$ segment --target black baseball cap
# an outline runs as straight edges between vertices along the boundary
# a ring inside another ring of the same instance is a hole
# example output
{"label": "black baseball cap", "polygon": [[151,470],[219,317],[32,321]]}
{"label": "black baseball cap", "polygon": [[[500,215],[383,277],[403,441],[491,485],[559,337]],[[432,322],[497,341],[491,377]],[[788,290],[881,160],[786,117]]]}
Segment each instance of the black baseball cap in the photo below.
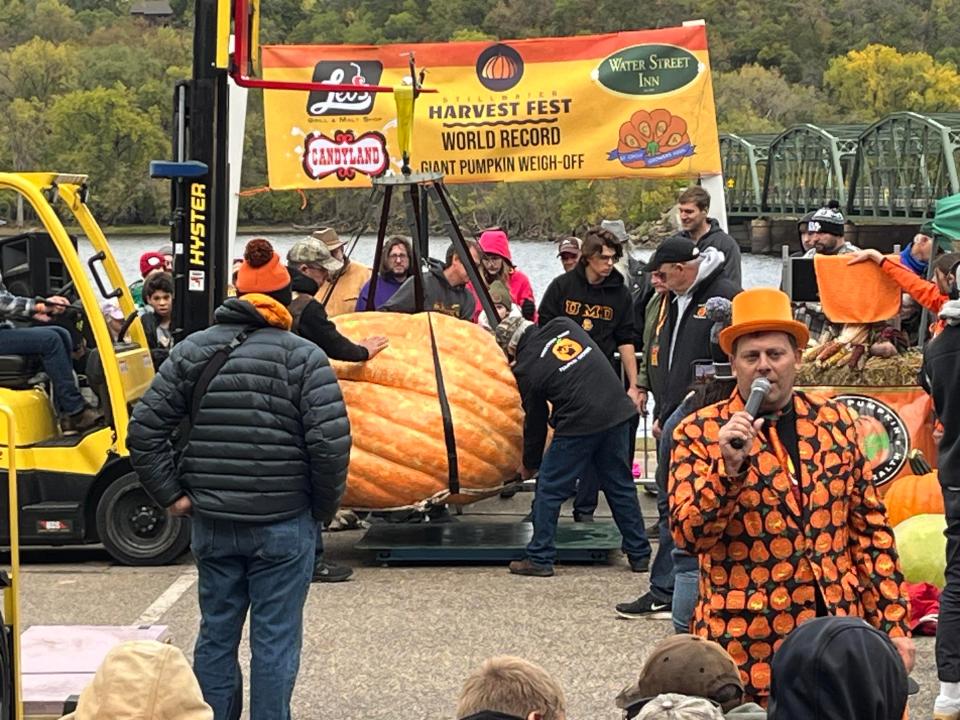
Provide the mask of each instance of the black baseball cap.
{"label": "black baseball cap", "polygon": [[678,263],[685,263],[695,259],[700,256],[700,252],[695,243],[690,239],[679,235],[675,235],[665,240],[660,244],[647,262],[646,271],[657,271],[663,264]]}

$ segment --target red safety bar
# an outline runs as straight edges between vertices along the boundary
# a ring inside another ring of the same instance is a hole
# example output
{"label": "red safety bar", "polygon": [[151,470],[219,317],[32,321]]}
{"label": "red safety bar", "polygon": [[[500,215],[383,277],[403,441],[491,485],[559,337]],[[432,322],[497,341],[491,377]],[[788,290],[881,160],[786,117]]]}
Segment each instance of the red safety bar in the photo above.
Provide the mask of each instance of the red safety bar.
{"label": "red safety bar", "polygon": [[[390,87],[365,85],[280,81],[255,78],[247,74],[250,67],[249,7],[248,0],[235,0],[234,11],[234,22],[235,44],[230,76],[240,87],[285,90],[335,92],[380,93],[392,93],[394,89]],[[421,87],[415,75],[413,76],[415,96],[421,93],[437,93],[437,89]]]}

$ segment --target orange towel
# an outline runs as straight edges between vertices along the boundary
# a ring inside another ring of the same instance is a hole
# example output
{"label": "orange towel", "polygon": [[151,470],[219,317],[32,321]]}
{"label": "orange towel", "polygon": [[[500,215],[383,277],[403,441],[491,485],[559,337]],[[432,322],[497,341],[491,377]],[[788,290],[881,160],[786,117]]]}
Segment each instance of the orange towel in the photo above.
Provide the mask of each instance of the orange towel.
{"label": "orange towel", "polygon": [[850,255],[827,256],[818,254],[814,256],[814,264],[823,312],[831,322],[864,324],[889,320],[899,314],[901,302],[901,289],[877,264],[869,261],[849,266]]}

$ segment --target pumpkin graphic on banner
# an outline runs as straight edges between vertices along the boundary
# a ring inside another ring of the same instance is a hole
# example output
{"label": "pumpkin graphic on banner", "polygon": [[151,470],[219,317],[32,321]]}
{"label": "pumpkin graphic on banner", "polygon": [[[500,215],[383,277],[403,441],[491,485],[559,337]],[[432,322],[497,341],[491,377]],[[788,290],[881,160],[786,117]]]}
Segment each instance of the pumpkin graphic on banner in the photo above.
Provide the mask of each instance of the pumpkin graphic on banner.
{"label": "pumpkin graphic on banner", "polygon": [[479,55],[476,66],[477,76],[481,84],[489,90],[498,91],[508,90],[516,85],[523,75],[524,65],[522,57],[515,49],[505,44],[496,44],[486,49]]}
{"label": "pumpkin graphic on banner", "polygon": [[629,120],[620,126],[618,148],[611,152],[609,159],[619,159],[624,166],[632,168],[661,167],[668,167],[679,164],[684,158],[694,154],[685,120],[664,109],[656,109],[652,111],[640,110],[634,113]]}

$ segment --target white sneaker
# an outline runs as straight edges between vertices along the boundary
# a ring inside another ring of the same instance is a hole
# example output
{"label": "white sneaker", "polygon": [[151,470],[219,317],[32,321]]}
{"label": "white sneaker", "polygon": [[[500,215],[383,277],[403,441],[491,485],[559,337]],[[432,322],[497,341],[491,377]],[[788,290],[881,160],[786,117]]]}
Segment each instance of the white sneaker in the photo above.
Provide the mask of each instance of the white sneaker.
{"label": "white sneaker", "polygon": [[938,695],[935,701],[933,717],[933,720],[960,720],[960,699],[948,698],[942,695]]}

